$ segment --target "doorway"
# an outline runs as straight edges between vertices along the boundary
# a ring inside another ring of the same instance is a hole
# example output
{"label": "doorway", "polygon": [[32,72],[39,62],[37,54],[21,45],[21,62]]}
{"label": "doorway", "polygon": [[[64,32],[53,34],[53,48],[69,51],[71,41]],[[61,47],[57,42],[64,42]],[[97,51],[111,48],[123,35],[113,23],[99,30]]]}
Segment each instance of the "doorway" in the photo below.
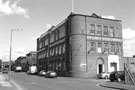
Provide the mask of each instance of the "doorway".
{"label": "doorway", "polygon": [[110,67],[112,72],[115,71],[117,71],[117,63],[110,63]]}
{"label": "doorway", "polygon": [[104,65],[100,64],[98,66],[99,71],[97,72],[102,73],[103,71],[103,66]]}
{"label": "doorway", "polygon": [[101,58],[100,57],[97,61],[97,74],[104,72],[104,60]]}

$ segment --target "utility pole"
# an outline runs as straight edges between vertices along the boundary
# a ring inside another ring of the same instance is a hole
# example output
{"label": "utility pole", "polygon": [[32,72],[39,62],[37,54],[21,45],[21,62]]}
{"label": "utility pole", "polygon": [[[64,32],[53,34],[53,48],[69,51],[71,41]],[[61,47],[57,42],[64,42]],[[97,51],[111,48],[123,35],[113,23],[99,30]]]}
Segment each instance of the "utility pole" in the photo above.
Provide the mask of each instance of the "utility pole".
{"label": "utility pole", "polygon": [[[11,67],[12,63],[11,59],[12,55],[12,35],[13,31],[22,31],[24,29],[11,29],[10,36],[10,50],[9,61],[10,65],[9,63],[9,71],[11,71]],[[9,79],[10,79],[10,78],[9,77]]]}

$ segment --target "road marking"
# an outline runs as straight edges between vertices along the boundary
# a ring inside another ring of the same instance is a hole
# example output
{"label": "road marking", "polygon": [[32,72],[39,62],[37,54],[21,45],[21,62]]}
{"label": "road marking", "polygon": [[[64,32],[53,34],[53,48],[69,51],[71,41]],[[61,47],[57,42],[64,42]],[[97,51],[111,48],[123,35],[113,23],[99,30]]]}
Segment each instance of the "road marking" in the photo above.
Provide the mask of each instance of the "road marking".
{"label": "road marking", "polygon": [[12,83],[17,89],[18,90],[27,90],[27,89],[22,87],[15,82],[14,80],[10,79],[10,80]]}
{"label": "road marking", "polygon": [[6,87],[12,87],[11,83],[8,81],[0,81],[1,86]]}
{"label": "road marking", "polygon": [[37,82],[33,82],[31,83],[27,83],[30,84],[37,84]]}

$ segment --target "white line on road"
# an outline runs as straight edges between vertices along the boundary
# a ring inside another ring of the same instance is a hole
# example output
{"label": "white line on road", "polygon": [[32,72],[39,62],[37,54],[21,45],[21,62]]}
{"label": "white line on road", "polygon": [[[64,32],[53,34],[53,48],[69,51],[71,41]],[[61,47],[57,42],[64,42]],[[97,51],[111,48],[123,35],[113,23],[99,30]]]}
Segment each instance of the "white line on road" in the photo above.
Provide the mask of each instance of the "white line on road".
{"label": "white line on road", "polygon": [[14,80],[10,79],[10,80],[17,89],[18,90],[28,90],[24,88],[17,84]]}

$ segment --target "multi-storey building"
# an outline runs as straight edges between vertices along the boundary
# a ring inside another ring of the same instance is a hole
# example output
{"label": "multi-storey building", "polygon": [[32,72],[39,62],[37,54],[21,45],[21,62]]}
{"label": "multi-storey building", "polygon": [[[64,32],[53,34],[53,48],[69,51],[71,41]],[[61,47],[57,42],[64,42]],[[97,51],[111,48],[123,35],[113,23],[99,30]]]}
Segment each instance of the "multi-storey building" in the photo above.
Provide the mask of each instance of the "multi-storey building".
{"label": "multi-storey building", "polygon": [[122,25],[120,20],[115,20],[103,18],[95,14],[89,15],[75,14],[71,13],[66,19],[56,26],[54,26],[51,28],[37,39],[37,61],[39,68],[40,66],[39,70],[44,69],[47,71],[49,70],[53,70],[57,72],[59,74],[57,75],[65,76],[86,77],[94,77],[99,73],[106,71],[110,72],[116,70],[122,70],[123,68],[123,63],[122,59],[123,55],[123,48],[122,29]]}
{"label": "multi-storey building", "polygon": [[13,66],[14,69],[16,66],[21,66],[22,67],[22,71],[27,71],[29,68],[29,66],[34,65],[38,64],[37,63],[37,58],[36,60],[37,55],[36,57],[36,51],[30,51],[30,52],[25,55],[27,56],[21,56],[16,59],[18,60],[16,60],[14,65]]}

